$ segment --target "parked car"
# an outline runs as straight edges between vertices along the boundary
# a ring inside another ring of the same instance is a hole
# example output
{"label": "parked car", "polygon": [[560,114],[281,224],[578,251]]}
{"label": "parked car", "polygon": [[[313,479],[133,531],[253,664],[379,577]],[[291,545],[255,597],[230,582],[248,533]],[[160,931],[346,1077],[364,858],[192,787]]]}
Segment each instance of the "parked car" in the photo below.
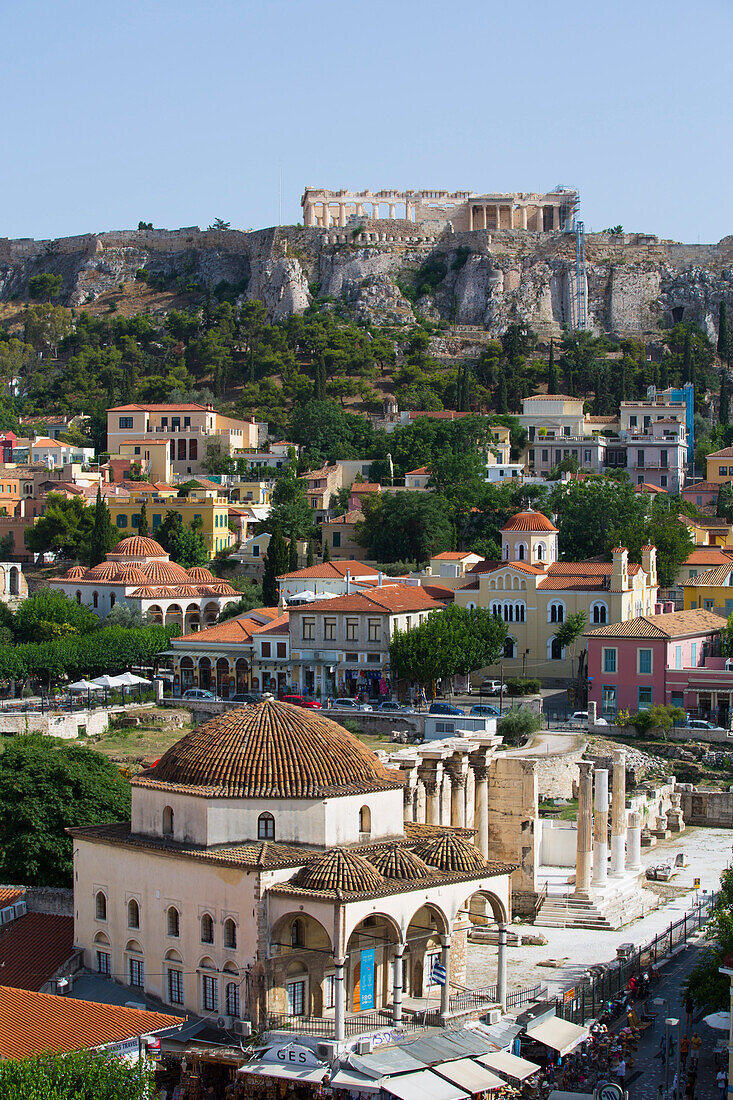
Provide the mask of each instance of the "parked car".
{"label": "parked car", "polygon": [[730,733],[730,731],[721,726],[715,724],[709,721],[698,719],[689,719],[686,728],[694,730],[699,730]]}
{"label": "parked car", "polygon": [[183,694],[183,699],[215,700],[218,697],[211,691],[199,688],[188,688]]}
{"label": "parked car", "polygon": [[486,704],[479,704],[471,707],[470,714],[472,715],[486,717],[499,717],[499,711],[496,707]]}
{"label": "parked car", "polygon": [[572,726],[587,726],[589,719],[588,711],[575,711],[568,720],[568,724]]}
{"label": "parked car", "polygon": [[438,702],[432,702],[429,708],[429,713],[433,714],[457,716],[462,716],[466,713],[461,709],[450,704]]}
{"label": "parked car", "polygon": [[401,713],[405,714],[407,713],[411,714],[415,713],[414,707],[410,705],[403,705],[395,701],[385,701],[380,703],[377,709],[382,712]]}
{"label": "parked car", "polygon": [[480,688],[480,695],[493,695],[506,694],[508,689],[506,684],[502,685],[500,680],[487,679],[482,681]]}
{"label": "parked car", "polygon": [[310,709],[321,709],[322,705],[319,701],[305,697],[301,695],[284,695],[280,698],[282,702],[303,708]]}
{"label": "parked car", "polygon": [[262,694],[258,692],[249,692],[247,693],[236,693],[230,697],[230,701],[238,703],[248,703],[253,704],[261,702],[263,698]]}
{"label": "parked car", "polygon": [[374,709],[369,703],[362,703],[357,700],[350,697],[336,698],[333,703],[334,708],[348,709],[363,712],[370,712]]}

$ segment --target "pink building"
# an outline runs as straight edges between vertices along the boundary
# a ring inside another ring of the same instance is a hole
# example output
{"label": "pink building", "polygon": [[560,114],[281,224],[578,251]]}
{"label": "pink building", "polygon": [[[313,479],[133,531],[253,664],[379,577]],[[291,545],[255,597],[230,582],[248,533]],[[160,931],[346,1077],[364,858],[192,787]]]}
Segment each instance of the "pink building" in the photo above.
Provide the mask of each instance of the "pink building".
{"label": "pink building", "polygon": [[[726,677],[724,660],[719,657],[719,636],[726,623],[720,616],[706,610],[690,610],[641,616],[587,632],[589,701],[596,703],[598,715],[610,720],[622,709],[634,713],[654,704],[674,704],[694,712],[705,707],[701,697],[701,685],[708,680],[730,679],[730,685],[722,685],[713,698],[707,688],[707,707],[730,714],[733,671]],[[715,661],[717,668],[713,671],[709,661]]]}
{"label": "pink building", "polygon": [[683,499],[694,504],[698,507],[706,507],[716,505],[720,487],[720,485],[709,481],[699,481],[690,483],[683,488],[681,494]]}

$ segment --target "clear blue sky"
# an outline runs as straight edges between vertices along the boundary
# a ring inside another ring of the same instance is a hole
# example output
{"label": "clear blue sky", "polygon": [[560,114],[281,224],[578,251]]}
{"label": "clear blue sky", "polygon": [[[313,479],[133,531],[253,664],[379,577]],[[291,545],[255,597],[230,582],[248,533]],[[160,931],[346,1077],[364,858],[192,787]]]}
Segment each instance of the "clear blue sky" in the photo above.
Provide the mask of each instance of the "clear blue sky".
{"label": "clear blue sky", "polygon": [[467,0],[461,3],[429,0],[259,0],[92,0],[0,0],[0,101],[3,105],[0,236],[37,238],[132,227],[142,218],[158,227],[205,226],[220,216],[239,229],[277,224],[280,170],[284,180],[283,221],[299,221],[303,185],[338,187],[458,188],[479,191],[545,190],[559,183],[580,188],[586,227],[599,229],[615,224],[688,242],[715,241],[733,231],[732,0],[616,0],[612,3]]}

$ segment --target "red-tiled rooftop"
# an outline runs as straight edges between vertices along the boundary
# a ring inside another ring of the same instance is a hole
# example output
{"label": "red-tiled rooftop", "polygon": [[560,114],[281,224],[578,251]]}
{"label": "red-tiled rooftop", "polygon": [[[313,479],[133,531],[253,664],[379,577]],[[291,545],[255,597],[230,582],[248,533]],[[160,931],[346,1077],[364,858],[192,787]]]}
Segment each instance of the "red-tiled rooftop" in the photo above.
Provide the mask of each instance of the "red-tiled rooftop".
{"label": "red-tiled rooftop", "polygon": [[500,529],[503,532],[522,531],[557,533],[557,529],[543,513],[532,511],[525,511],[517,514],[510,518],[504,526]]}
{"label": "red-tiled rooftop", "polygon": [[62,1052],[96,1048],[182,1025],[184,1018],[144,1010],[103,1004],[1,986],[0,991],[0,1058],[22,1059],[47,1050]]}
{"label": "red-tiled rooftop", "polygon": [[353,560],[346,561],[334,561],[317,564],[292,572],[281,575],[278,579],[282,580],[301,579],[305,580],[314,579],[346,579],[347,572],[352,578],[364,576],[378,576],[378,572],[372,567]]}
{"label": "red-tiled rooftop", "polygon": [[25,887],[0,887],[0,910],[23,898],[25,894]]}
{"label": "red-tiled rooftop", "polygon": [[0,930],[0,973],[3,985],[28,990],[40,990],[74,954],[74,922],[71,916],[30,912],[4,925]]}

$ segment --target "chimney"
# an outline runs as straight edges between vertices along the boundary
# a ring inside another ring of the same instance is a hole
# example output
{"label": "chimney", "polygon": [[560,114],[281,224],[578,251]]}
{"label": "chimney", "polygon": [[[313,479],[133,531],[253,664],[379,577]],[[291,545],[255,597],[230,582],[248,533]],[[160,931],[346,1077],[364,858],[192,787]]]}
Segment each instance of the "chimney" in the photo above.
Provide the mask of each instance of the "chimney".
{"label": "chimney", "polygon": [[656,547],[650,545],[646,545],[641,547],[641,562],[642,568],[647,575],[648,580],[647,582],[650,587],[656,587],[658,583],[657,578],[656,551]]}
{"label": "chimney", "polygon": [[654,614],[657,615],[664,613],[664,604],[660,602],[656,602],[654,606]]}
{"label": "chimney", "polygon": [[350,572],[348,569],[346,572],[346,594],[351,594],[351,581]]}
{"label": "chimney", "polygon": [[383,572],[380,570],[378,574],[378,587],[381,587],[383,583]]}
{"label": "chimney", "polygon": [[615,592],[621,592],[628,591],[629,587],[628,574],[628,550],[624,547],[618,547],[613,549],[612,554],[612,570],[610,591]]}

